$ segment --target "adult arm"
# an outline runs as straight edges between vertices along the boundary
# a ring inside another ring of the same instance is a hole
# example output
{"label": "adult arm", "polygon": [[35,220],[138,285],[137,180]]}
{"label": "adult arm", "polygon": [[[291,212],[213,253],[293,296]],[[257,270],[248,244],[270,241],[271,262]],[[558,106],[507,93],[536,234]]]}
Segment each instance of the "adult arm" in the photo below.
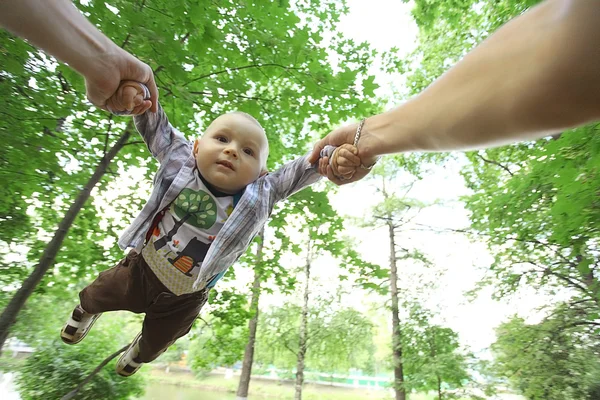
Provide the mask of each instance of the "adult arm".
{"label": "adult arm", "polygon": [[[600,119],[600,18],[600,0],[548,0],[506,24],[468,54],[424,91],[399,107],[367,119],[358,146],[364,164],[370,164],[378,155],[411,151],[444,151],[485,147],[538,138]],[[317,144],[310,160],[316,159],[321,148],[328,144],[352,143],[357,125],[353,124],[335,130]],[[353,180],[359,179],[366,174],[357,174]]]}
{"label": "adult arm", "polygon": [[70,66],[86,78],[87,97],[97,106],[104,107],[106,101],[117,89],[121,80],[133,80],[144,83],[148,86],[151,94],[151,110],[157,111],[158,92],[151,68],[116,45],[87,20],[69,0],[0,0],[0,25],[15,34],[24,38]]}

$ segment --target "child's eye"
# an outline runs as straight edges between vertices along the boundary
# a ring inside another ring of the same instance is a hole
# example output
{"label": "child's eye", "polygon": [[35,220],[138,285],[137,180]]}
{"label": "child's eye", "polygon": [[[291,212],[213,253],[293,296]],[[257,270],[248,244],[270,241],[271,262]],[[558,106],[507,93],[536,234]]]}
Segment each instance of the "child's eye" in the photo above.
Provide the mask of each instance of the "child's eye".
{"label": "child's eye", "polygon": [[226,143],[228,142],[227,138],[223,136],[217,136],[216,139],[221,142]]}
{"label": "child's eye", "polygon": [[252,149],[248,148],[247,148],[243,150],[245,151],[244,152],[249,155],[252,156],[254,155],[254,153]]}

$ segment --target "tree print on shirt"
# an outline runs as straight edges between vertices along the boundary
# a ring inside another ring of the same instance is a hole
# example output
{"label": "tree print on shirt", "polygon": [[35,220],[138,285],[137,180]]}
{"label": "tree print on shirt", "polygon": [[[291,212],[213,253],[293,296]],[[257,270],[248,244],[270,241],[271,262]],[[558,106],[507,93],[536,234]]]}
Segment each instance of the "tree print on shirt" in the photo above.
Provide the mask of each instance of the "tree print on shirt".
{"label": "tree print on shirt", "polygon": [[180,218],[175,224],[171,230],[166,235],[154,242],[154,246],[157,251],[166,245],[173,237],[181,226],[186,222],[191,225],[201,229],[208,229],[213,226],[216,221],[217,216],[216,212],[217,208],[215,201],[208,193],[202,190],[195,191],[189,188],[184,188],[171,205],[170,210],[174,216]]}

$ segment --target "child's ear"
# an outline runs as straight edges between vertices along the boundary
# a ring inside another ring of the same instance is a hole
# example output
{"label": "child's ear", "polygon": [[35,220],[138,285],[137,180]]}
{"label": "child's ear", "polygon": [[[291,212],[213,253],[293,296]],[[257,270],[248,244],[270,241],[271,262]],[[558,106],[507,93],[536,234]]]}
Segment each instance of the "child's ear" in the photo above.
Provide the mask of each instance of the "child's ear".
{"label": "child's ear", "polygon": [[261,171],[260,176],[261,177],[267,174],[268,172],[266,168],[265,168]]}
{"label": "child's ear", "polygon": [[193,150],[193,155],[196,156],[198,151],[199,143],[200,138],[198,138],[194,141]]}

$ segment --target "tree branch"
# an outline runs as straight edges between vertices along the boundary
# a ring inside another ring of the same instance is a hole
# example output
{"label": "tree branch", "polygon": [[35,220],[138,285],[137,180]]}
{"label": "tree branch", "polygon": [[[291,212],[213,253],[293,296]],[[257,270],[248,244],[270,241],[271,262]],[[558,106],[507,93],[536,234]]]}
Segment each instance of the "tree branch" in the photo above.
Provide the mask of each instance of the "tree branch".
{"label": "tree branch", "polygon": [[510,170],[509,168],[503,165],[496,161],[487,159],[478,153],[475,155],[478,157],[486,163],[492,164],[497,166],[501,168],[507,172],[510,176],[514,176],[514,175]]}
{"label": "tree branch", "polygon": [[131,35],[131,33],[128,33],[126,37],[121,45],[121,49],[122,47],[123,49],[128,45]]}
{"label": "tree branch", "polygon": [[285,342],[284,340],[283,344],[285,348],[286,348],[296,356],[297,356],[297,352],[294,351],[294,350],[290,348],[286,340]]}
{"label": "tree branch", "polygon": [[593,326],[599,326],[600,328],[600,323],[591,321],[578,321],[565,325],[564,328],[566,329],[574,327],[586,325]]}
{"label": "tree branch", "polygon": [[69,400],[75,397],[82,388],[109,362],[117,356],[126,350],[131,344],[131,343],[124,346],[119,350],[112,354],[101,362],[85,379],[78,384],[76,388],[71,391],[61,398],[61,400]]}
{"label": "tree branch", "polygon": [[542,273],[548,275],[552,275],[568,283],[572,286],[577,288],[585,294],[589,295],[587,288],[576,282],[571,278],[561,274],[548,268],[541,267],[535,263],[531,261],[524,261],[541,269],[537,270],[531,270],[528,272]]}
{"label": "tree branch", "polygon": [[124,147],[130,145],[145,144],[145,142],[143,141],[133,141],[129,142],[122,147]]}

